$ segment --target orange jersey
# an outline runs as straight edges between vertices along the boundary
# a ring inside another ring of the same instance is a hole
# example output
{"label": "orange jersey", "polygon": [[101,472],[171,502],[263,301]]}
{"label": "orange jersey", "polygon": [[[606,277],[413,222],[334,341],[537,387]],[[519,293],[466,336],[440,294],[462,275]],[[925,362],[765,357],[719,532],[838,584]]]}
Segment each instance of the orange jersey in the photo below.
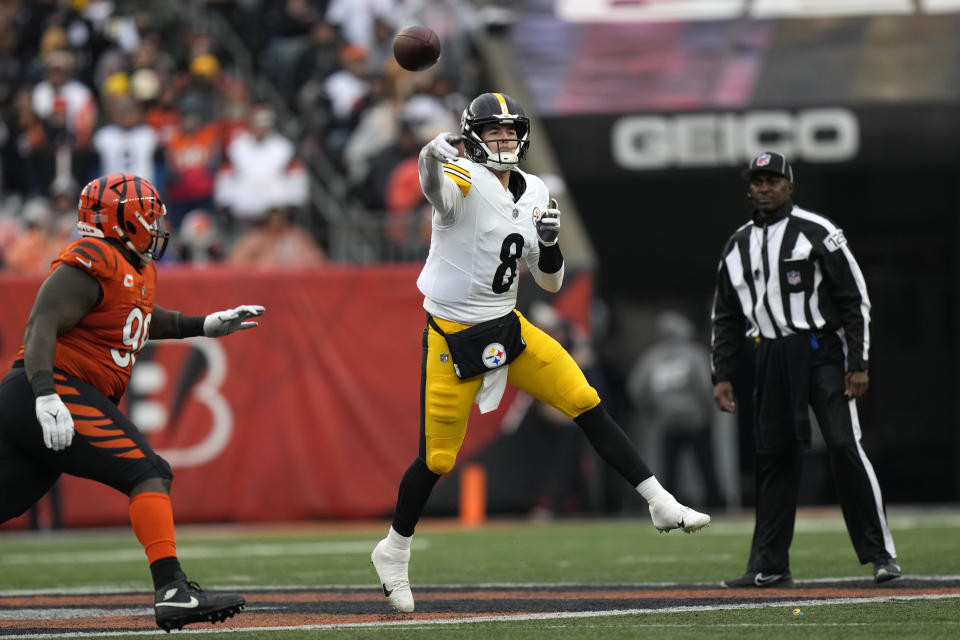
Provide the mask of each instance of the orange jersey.
{"label": "orange jersey", "polygon": [[[109,397],[118,400],[124,393],[137,355],[147,341],[155,296],[157,277],[156,266],[151,262],[138,271],[124,257],[118,248],[103,239],[84,237],[70,243],[52,263],[50,273],[62,264],[82,269],[98,280],[102,291],[102,300],[71,330],[58,338],[54,366],[91,384]],[[22,345],[18,358],[24,357]]]}

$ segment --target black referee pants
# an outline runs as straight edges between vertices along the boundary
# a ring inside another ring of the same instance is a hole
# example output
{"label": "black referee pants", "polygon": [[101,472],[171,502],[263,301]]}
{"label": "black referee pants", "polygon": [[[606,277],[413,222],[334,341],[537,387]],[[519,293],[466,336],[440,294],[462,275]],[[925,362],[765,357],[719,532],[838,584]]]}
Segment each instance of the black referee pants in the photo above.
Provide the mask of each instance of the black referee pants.
{"label": "black referee pants", "polygon": [[[860,564],[895,557],[896,553],[886,520],[881,492],[872,466],[862,447],[859,420],[856,404],[844,395],[844,368],[842,364],[842,345],[838,337],[830,334],[821,341],[821,349],[812,355],[810,365],[809,403],[819,424],[827,447],[830,470],[837,490],[845,523]],[[800,481],[802,444],[795,442],[773,451],[758,451],[756,475],[756,521],[748,568],[748,572],[784,573],[789,571],[789,548],[792,541]],[[836,357],[836,349],[840,349],[840,359]]]}

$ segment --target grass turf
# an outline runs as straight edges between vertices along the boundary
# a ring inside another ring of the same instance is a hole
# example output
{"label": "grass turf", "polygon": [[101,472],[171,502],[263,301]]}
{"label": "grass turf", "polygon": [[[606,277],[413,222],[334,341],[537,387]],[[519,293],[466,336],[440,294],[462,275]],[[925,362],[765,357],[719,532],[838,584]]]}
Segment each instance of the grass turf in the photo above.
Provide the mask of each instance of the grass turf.
{"label": "grass turf", "polygon": [[[538,524],[497,520],[476,529],[464,529],[451,522],[425,522],[418,531],[410,572],[413,586],[428,584],[542,583],[712,583],[742,573],[752,530],[752,517],[717,517],[712,526],[699,534],[658,534],[646,520],[585,520]],[[705,631],[713,638],[766,638],[772,633],[801,637],[875,638],[879,633],[894,637],[951,638],[960,636],[960,598],[940,600],[809,606],[802,617],[792,615],[789,607],[685,612],[450,625],[336,629],[337,638],[403,637],[426,633],[447,638],[584,637],[624,638],[647,634],[662,639],[701,637]],[[181,527],[177,535],[182,562],[189,576],[206,587],[293,585],[374,585],[376,580],[367,554],[388,525],[379,523],[280,528],[248,527]],[[139,543],[127,529],[44,533],[8,532],[0,533],[0,590],[29,589],[128,588],[150,592],[149,576]],[[914,575],[960,575],[960,517],[950,513],[891,509],[891,527],[905,572]],[[791,554],[793,575],[797,580],[870,575],[871,568],[857,562],[838,511],[806,511],[799,520]],[[272,632],[232,632],[230,638],[268,637],[285,640],[332,632],[287,630]]]}

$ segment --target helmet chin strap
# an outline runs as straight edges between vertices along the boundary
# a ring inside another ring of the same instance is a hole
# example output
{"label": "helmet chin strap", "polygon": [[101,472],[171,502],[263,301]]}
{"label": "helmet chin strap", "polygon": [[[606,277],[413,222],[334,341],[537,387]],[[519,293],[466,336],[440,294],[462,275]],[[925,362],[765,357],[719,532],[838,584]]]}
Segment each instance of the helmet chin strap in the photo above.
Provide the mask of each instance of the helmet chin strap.
{"label": "helmet chin strap", "polygon": [[132,251],[135,255],[139,257],[143,265],[149,264],[152,260],[152,254],[140,252],[130,240],[128,236],[117,226],[115,225],[113,229],[124,243],[126,247]]}
{"label": "helmet chin strap", "polygon": [[514,151],[500,151],[500,141],[497,141],[498,152],[494,152],[485,145],[487,156],[486,166],[490,168],[502,171],[508,171],[519,165],[519,141]]}
{"label": "helmet chin strap", "polygon": [[512,169],[517,166],[517,163],[504,163],[490,160],[484,165],[489,168],[501,171],[508,171]]}

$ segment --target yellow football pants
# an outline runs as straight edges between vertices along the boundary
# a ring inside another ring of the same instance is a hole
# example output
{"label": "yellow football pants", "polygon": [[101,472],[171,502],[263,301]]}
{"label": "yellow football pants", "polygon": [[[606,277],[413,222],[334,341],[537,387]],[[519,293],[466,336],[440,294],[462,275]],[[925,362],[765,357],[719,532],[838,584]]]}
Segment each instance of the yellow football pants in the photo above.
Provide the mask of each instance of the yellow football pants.
{"label": "yellow football pants", "polygon": [[[422,377],[423,391],[421,452],[429,469],[438,474],[449,472],[453,467],[466,433],[469,412],[482,382],[482,375],[461,381],[456,375],[445,338],[428,325],[426,329],[426,341]],[[564,348],[554,339],[531,323],[517,311],[520,320],[521,332],[527,348],[509,364],[508,382],[531,396],[556,408],[572,419],[597,406],[601,401],[595,389],[590,386],[580,368]],[[471,326],[437,318],[433,318],[444,333],[453,333]]]}

